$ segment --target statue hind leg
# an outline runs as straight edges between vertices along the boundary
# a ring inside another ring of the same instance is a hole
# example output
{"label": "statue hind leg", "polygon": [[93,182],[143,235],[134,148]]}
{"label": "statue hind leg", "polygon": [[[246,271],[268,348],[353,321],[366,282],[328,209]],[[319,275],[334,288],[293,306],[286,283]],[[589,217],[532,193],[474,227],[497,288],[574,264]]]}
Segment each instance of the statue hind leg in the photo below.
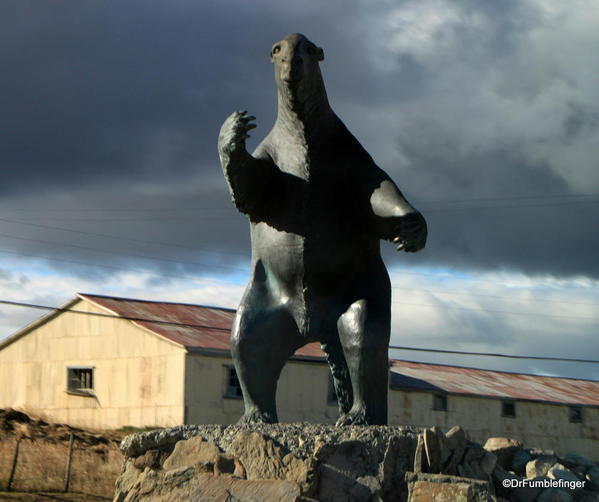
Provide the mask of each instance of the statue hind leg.
{"label": "statue hind leg", "polygon": [[353,393],[353,403],[351,409],[337,421],[337,425],[387,425],[388,366],[388,347],[390,335],[390,309],[372,303],[363,299],[353,303],[349,308],[339,319],[337,324],[340,340],[344,353],[352,383]]}
{"label": "statue hind leg", "polygon": [[260,309],[261,302],[252,301],[251,297],[243,302],[238,311],[231,338],[231,351],[244,398],[245,412],[238,423],[249,423],[260,422],[273,423],[278,422],[276,406],[276,394],[277,382],[282,369],[295,350],[303,344],[293,317],[285,310],[280,308]]}
{"label": "statue hind leg", "polygon": [[326,353],[329,366],[331,371],[339,408],[339,414],[342,416],[349,412],[353,402],[353,391],[349,372],[341,344],[338,339],[321,344],[322,350]]}

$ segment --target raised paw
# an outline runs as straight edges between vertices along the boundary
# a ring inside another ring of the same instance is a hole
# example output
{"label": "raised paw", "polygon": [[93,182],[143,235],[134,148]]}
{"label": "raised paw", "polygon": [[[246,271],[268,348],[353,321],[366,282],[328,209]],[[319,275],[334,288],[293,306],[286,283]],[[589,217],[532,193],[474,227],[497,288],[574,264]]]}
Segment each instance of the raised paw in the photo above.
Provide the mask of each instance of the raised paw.
{"label": "raised paw", "polygon": [[398,225],[395,231],[395,236],[391,241],[397,245],[397,251],[416,252],[424,248],[427,237],[427,228],[426,221],[418,211],[403,216],[398,219]]}
{"label": "raised paw", "polygon": [[247,111],[236,111],[227,118],[223,124],[220,131],[218,144],[220,153],[230,155],[239,151],[245,151],[245,140],[250,137],[248,133],[251,129],[255,128],[257,124],[253,123],[256,117],[247,115]]}

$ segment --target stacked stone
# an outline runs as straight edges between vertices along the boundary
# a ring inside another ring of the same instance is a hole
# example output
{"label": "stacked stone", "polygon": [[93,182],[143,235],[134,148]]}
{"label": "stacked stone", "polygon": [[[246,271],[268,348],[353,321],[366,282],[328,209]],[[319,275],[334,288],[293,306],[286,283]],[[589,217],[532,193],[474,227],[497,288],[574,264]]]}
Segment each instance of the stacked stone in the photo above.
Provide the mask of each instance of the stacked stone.
{"label": "stacked stone", "polygon": [[[569,454],[562,456],[551,450],[526,449],[520,441],[504,438],[490,438],[483,447],[497,456],[497,465],[493,472],[493,480],[498,494],[510,501],[523,502],[599,502],[599,465],[579,455]],[[563,487],[525,487],[521,486],[524,479],[539,481],[547,480],[547,485],[553,481],[563,481]]]}
{"label": "stacked stone", "polygon": [[[467,502],[599,502],[599,466],[576,455],[558,456],[553,452],[525,449],[519,441],[503,438],[492,438],[483,446],[469,440],[459,426],[445,433],[435,427],[423,430],[393,426],[359,426],[337,427],[313,424],[255,424],[250,426],[187,426],[127,436],[120,446],[125,458],[122,474],[117,483],[115,502],[156,501],[289,502],[425,502],[436,501]],[[586,487],[574,490],[511,487],[511,481],[525,479],[586,480]]]}

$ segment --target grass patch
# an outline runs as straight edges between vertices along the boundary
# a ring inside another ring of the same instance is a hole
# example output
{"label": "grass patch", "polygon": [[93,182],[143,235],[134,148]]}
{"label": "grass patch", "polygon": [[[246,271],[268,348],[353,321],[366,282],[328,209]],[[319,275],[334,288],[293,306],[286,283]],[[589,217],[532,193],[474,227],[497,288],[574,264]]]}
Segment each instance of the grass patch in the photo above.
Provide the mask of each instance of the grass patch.
{"label": "grass patch", "polygon": [[[12,487],[13,491],[29,492],[54,491],[59,492],[63,489],[68,447],[67,442],[51,442],[38,439],[21,439],[18,460]],[[114,494],[114,484],[120,472],[122,461],[122,456],[116,444],[110,444],[91,446],[79,446],[75,440],[71,468],[70,491],[93,494],[109,498]],[[16,440],[14,436],[0,439],[0,489],[5,489],[10,473]]]}

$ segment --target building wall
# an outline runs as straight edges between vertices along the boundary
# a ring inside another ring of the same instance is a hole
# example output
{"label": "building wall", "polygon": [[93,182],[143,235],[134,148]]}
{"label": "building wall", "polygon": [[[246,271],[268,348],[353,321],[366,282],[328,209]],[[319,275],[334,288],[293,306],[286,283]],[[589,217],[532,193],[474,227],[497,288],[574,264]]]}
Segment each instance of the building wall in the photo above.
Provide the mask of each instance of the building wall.
{"label": "building wall", "polygon": [[521,440],[527,448],[553,449],[562,454],[573,452],[599,462],[599,409],[594,407],[583,407],[583,423],[570,423],[568,406],[526,401],[516,401],[516,418],[502,417],[502,401],[498,399],[449,395],[447,403],[448,411],[438,411],[432,410],[432,393],[391,390],[390,395],[389,422],[393,424],[408,424],[424,427],[439,426],[445,431],[456,425],[461,425],[468,433],[472,440],[484,443],[490,437],[502,436]]}
{"label": "building wall", "polygon": [[[244,409],[243,400],[225,397],[227,370],[233,364],[230,357],[213,357],[195,354],[189,354],[186,359],[186,391],[185,400],[187,407],[185,423],[210,423],[227,424],[234,423],[242,416]],[[277,402],[279,420],[283,422],[291,422],[306,421],[318,423],[335,423],[337,416],[337,404],[328,405],[327,398],[328,367],[321,363],[314,363],[289,361],[284,368],[278,383]]]}
{"label": "building wall", "polygon": [[[140,426],[167,426],[180,424],[183,420],[184,349],[140,328],[125,320],[64,313],[36,328],[0,351],[0,407],[13,407],[41,415],[52,421],[96,428],[117,428],[125,425]],[[94,366],[94,397],[70,394],[66,392],[67,366]],[[102,313],[107,312],[86,301],[80,301],[73,308],[84,311]]]}

